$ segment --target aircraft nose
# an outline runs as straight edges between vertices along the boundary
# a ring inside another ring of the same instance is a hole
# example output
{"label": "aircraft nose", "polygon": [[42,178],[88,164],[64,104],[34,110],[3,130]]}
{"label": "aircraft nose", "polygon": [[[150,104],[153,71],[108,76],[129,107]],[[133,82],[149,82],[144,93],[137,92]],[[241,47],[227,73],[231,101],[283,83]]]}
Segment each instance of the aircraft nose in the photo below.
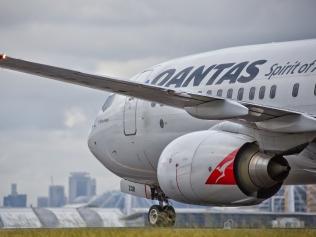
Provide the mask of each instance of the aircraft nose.
{"label": "aircraft nose", "polygon": [[91,150],[91,147],[92,143],[91,145],[92,141],[91,131],[88,137],[87,142],[87,143],[90,150]]}
{"label": "aircraft nose", "polygon": [[94,132],[94,127],[92,127],[92,129],[89,134],[88,137],[87,141],[88,145],[89,148],[92,153],[93,153],[94,147],[96,144]]}
{"label": "aircraft nose", "polygon": [[88,146],[91,153],[96,157],[97,157],[97,151],[96,140],[94,136],[90,134],[88,138]]}

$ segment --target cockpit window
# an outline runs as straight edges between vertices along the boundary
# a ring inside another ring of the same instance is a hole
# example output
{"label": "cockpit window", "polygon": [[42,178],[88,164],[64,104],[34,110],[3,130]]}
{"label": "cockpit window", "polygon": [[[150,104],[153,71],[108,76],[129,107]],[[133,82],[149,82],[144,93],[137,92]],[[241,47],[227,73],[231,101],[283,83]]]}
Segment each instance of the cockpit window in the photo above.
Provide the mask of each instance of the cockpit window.
{"label": "cockpit window", "polygon": [[110,107],[114,99],[115,95],[116,94],[110,94],[107,98],[105,102],[102,107],[102,108],[103,113],[106,109]]}

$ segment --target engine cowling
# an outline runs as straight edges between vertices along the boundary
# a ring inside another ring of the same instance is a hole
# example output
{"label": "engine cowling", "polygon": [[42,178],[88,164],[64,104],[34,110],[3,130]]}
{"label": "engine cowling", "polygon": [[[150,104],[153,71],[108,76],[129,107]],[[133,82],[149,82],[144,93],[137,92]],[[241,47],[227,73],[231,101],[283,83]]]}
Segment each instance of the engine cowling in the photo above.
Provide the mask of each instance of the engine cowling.
{"label": "engine cowling", "polygon": [[165,148],[160,157],[158,164],[158,178],[159,184],[164,193],[170,198],[175,200],[194,204],[209,205],[237,206],[244,205],[254,205],[274,195],[280,188],[283,181],[288,175],[290,168],[286,160],[281,156],[265,154],[259,151],[258,146],[253,138],[244,135],[213,130],[204,131],[187,134],[174,140]]}

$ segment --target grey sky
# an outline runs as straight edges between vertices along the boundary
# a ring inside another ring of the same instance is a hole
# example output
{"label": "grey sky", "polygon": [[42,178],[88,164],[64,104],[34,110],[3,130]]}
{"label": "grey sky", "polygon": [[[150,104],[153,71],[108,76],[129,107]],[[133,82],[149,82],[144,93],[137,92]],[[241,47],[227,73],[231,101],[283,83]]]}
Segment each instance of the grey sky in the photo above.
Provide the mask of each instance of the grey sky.
{"label": "grey sky", "polygon": [[[132,0],[54,1],[36,1],[0,0],[0,50],[12,56],[93,73],[129,77],[141,69],[156,63],[179,56],[231,46],[280,41],[316,38],[316,1],[287,1],[283,0],[275,1],[234,0],[230,1],[165,1]],[[0,71],[0,197],[9,192],[9,184],[17,181],[19,191],[30,195],[29,203],[36,204],[36,195],[47,195],[47,186],[52,175],[55,183],[67,185],[68,174],[72,171],[87,171],[97,178],[98,192],[119,188],[119,179],[104,168],[89,152],[86,143],[87,135],[94,118],[105,98],[107,93],[4,70]]]}

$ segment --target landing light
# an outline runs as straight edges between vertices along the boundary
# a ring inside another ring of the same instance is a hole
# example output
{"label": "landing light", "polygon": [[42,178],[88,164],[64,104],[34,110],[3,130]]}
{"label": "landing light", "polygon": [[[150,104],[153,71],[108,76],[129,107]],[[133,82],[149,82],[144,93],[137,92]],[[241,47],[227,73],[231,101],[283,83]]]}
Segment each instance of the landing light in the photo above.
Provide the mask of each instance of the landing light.
{"label": "landing light", "polygon": [[0,54],[0,60],[6,59],[6,55],[4,54]]}

